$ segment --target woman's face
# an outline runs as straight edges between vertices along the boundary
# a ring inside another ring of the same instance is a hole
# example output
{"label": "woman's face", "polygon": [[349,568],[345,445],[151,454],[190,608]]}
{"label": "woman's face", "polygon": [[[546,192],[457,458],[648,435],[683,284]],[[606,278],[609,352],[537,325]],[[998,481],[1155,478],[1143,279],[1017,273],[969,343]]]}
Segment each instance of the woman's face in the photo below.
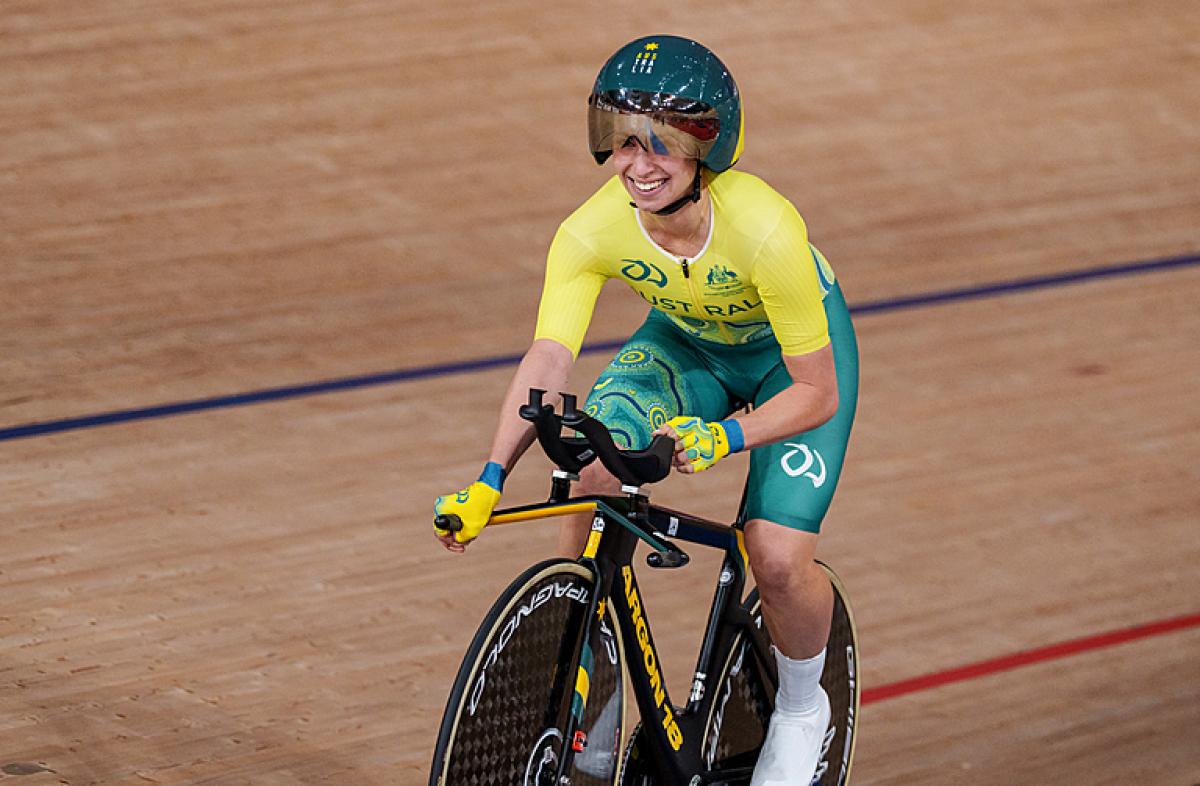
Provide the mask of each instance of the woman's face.
{"label": "woman's face", "polygon": [[694,159],[667,155],[659,155],[645,150],[636,140],[631,138],[622,146],[614,150],[611,159],[617,174],[636,205],[639,209],[651,212],[665,207],[686,194],[691,189],[698,164]]}

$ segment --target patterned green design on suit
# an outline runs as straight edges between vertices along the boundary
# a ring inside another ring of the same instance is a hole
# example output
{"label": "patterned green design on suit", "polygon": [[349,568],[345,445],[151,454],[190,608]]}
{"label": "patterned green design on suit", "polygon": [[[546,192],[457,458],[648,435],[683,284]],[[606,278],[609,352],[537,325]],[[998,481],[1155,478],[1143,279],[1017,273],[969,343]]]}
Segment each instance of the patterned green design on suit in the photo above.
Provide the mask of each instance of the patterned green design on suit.
{"label": "patterned green design on suit", "polygon": [[672,417],[681,413],[685,406],[679,383],[684,371],[678,363],[663,355],[654,347],[648,344],[630,343],[616,356],[594,386],[585,405],[585,412],[605,424],[612,433],[617,446],[626,449],[642,449],[649,445],[652,432]]}

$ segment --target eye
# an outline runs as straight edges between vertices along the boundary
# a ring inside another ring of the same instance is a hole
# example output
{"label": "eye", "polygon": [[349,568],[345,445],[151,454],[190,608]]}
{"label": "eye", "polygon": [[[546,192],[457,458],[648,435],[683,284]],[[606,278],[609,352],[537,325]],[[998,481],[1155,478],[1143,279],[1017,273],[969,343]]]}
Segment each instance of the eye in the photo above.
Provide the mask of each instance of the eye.
{"label": "eye", "polygon": [[690,135],[700,141],[712,141],[718,136],[720,125],[718,120],[705,118],[693,118],[685,116],[673,116],[666,120],[668,125]]}

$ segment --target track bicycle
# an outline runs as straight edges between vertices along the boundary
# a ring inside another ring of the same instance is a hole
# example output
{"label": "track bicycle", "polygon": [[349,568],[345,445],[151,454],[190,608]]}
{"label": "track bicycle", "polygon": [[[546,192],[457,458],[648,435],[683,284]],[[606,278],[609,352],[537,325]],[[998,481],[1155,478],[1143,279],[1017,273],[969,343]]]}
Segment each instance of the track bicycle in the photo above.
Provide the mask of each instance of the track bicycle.
{"label": "track bicycle", "polygon": [[[502,592],[478,628],[455,678],[439,729],[430,778],[430,786],[684,786],[748,784],[773,710],[777,676],[756,588],[744,597],[747,563],[741,517],[729,526],[650,503],[643,487],[668,476],[675,443],[660,435],[643,451],[618,450],[605,426],[577,409],[575,397],[564,393],[561,416],[536,388],[519,414],[534,424],[539,443],[556,466],[548,501],[495,511],[488,526],[586,512],[592,515],[591,531],[578,559],[547,559],[527,569]],[[632,561],[637,545],[646,544],[650,568],[673,569],[685,566],[690,559],[674,540],[724,551],[689,693],[684,705],[672,702]],[[813,785],[838,786],[847,782],[853,756],[860,691],[856,629],[842,583],[824,564],[834,589],[833,618],[821,683],[830,698],[831,718]],[[596,458],[622,482],[621,496],[570,496],[570,487],[581,469]],[[627,678],[640,718],[625,741],[625,679]],[[453,515],[438,518],[439,527],[455,530],[462,525]],[[562,436],[564,426],[577,435]]]}

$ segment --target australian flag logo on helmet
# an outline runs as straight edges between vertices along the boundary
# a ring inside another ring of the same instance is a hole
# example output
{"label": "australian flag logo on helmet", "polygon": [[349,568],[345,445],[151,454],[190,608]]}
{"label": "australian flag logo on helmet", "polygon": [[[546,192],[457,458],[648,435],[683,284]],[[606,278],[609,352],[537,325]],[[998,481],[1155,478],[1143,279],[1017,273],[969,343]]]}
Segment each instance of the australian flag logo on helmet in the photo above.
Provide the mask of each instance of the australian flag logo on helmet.
{"label": "australian flag logo on helmet", "polygon": [[633,64],[631,68],[631,73],[640,74],[651,74],[658,56],[657,49],[659,48],[659,44],[655,42],[649,42],[644,46],[643,50],[636,53]]}

